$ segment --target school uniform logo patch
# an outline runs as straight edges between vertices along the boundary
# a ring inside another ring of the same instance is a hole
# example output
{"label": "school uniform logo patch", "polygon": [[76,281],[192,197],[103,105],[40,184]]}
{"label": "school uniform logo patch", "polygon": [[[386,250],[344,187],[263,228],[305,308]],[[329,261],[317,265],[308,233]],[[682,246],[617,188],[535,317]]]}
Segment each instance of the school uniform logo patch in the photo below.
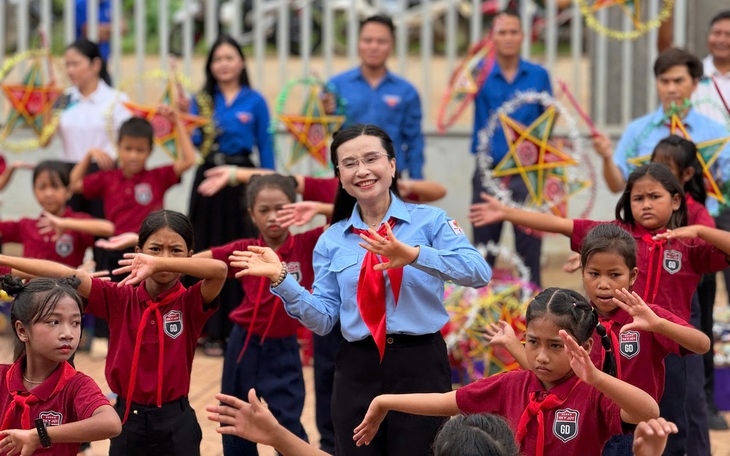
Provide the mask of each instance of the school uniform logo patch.
{"label": "school uniform logo patch", "polygon": [[64,258],[68,257],[73,251],[73,237],[69,234],[62,234],[56,242],[55,246],[55,250],[58,255]]}
{"label": "school uniform logo patch", "polygon": [[152,198],[152,189],[150,184],[146,183],[141,183],[136,185],[135,186],[135,199],[138,204],[147,206],[151,202]]}
{"label": "school uniform logo patch", "polygon": [[401,100],[401,97],[396,95],[385,95],[384,97],[383,95],[383,100],[389,107],[393,108],[399,104]]}
{"label": "school uniform logo patch", "polygon": [[565,443],[573,439],[577,436],[578,432],[579,412],[572,409],[560,409],[555,412],[555,417],[553,429],[554,435],[560,440]]}
{"label": "school uniform logo patch", "polygon": [[244,124],[246,124],[251,120],[253,116],[248,112],[239,112],[238,114],[237,112],[237,117],[240,122]]}
{"label": "school uniform logo patch", "polygon": [[463,230],[458,224],[455,220],[449,220],[448,223],[455,235],[464,235],[464,231]]}
{"label": "school uniform logo patch", "polygon": [[63,416],[61,413],[53,411],[44,411],[39,414],[38,418],[42,419],[47,426],[57,426],[63,424]]}
{"label": "school uniform logo patch", "polygon": [[682,254],[681,252],[674,250],[665,250],[663,253],[663,268],[671,274],[675,274],[681,270]]}
{"label": "school uniform logo patch", "polygon": [[293,276],[296,280],[298,282],[302,281],[301,280],[302,275],[301,268],[301,264],[298,262],[286,262],[287,272],[288,274]]}
{"label": "school uniform logo patch", "polygon": [[163,316],[163,323],[164,332],[171,338],[175,339],[182,334],[183,330],[183,316],[181,311],[177,310],[171,310]]}
{"label": "school uniform logo patch", "polygon": [[619,350],[622,356],[626,358],[630,359],[638,355],[640,351],[640,333],[636,331],[629,330],[619,334]]}

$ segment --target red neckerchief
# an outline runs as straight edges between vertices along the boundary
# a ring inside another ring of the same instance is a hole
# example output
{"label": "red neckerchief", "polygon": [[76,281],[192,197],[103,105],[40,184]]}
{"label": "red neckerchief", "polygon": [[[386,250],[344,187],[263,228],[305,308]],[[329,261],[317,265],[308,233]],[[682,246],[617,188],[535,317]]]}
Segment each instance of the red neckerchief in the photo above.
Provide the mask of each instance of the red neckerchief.
{"label": "red neckerchief", "polygon": [[145,301],[146,308],[141,317],[137,330],[129,382],[126,395],[126,405],[125,412],[122,424],[126,423],[130,409],[135,388],[142,340],[146,326],[146,322],[152,312],[154,312],[157,321],[158,339],[158,345],[159,349],[158,354],[157,391],[157,407],[162,407],[162,394],[164,351],[164,326],[160,309],[177,299],[180,295],[186,291],[184,287],[178,282],[174,285],[178,288],[173,290],[164,298],[160,301],[156,302],[151,299]]}
{"label": "red neckerchief", "polygon": [[579,378],[564,399],[549,391],[542,401],[538,401],[539,396],[545,391],[534,391],[530,393],[530,401],[521,416],[515,436],[515,439],[519,446],[525,437],[527,430],[527,426],[533,416],[537,415],[538,426],[536,448],[536,456],[543,456],[545,439],[544,420],[543,410],[552,410],[562,405],[571,395],[581,381]]}
{"label": "red neckerchief", "polygon": [[[2,430],[10,429],[10,425],[16,408],[20,407],[22,411],[21,418],[21,429],[31,429],[30,410],[30,406],[41,401],[32,392],[16,390],[9,392],[13,398],[7,409],[0,428]],[[63,362],[60,367],[62,370],[58,380],[50,396],[51,397],[59,393],[74,376],[77,371],[67,362]],[[15,371],[22,368],[22,362],[15,362],[7,372],[5,380],[9,388],[13,376],[17,375]]]}
{"label": "red neckerchief", "polygon": [[[664,239],[658,241],[654,240],[652,234],[648,233],[641,236],[641,238],[648,246],[649,263],[647,270],[647,280],[643,298],[647,302],[654,302],[658,291],[659,284],[662,268],[662,255],[664,251],[664,246],[668,241]],[[652,282],[652,272],[653,274],[653,289],[650,293],[650,286]],[[654,261],[655,257],[658,257],[658,261]],[[655,267],[655,272],[651,269]]]}
{"label": "red neckerchief", "polygon": [[[365,255],[361,268],[358,282],[357,297],[358,308],[362,318],[373,337],[380,355],[380,362],[383,359],[386,341],[386,299],[385,280],[382,271],[374,271],[374,266],[381,263],[381,259],[375,254],[368,251]],[[391,285],[395,305],[397,306],[403,275],[403,268],[386,269]],[[381,237],[387,237],[386,223],[381,225],[377,232]],[[369,231],[352,227],[351,231],[356,234],[363,234],[370,237]],[[391,216],[387,223],[392,229],[397,221]],[[387,263],[389,261],[386,257],[382,257],[383,262]]]}
{"label": "red neckerchief", "polygon": [[[253,332],[257,314],[260,307],[263,292],[266,287],[267,277],[261,277],[260,284],[255,303],[252,317],[250,321],[248,331],[242,348],[237,359],[237,363],[239,364],[246,350]],[[273,322],[275,314],[278,310],[281,301],[276,295],[267,325],[261,338],[261,344],[262,346]],[[288,237],[279,249],[277,249],[276,253],[280,261],[283,261],[281,251],[288,252],[293,246],[293,242],[294,236],[290,235]],[[258,246],[268,247],[267,246],[262,238],[259,237]]]}
{"label": "red neckerchief", "polygon": [[[598,316],[600,323],[604,325],[607,333],[611,339],[612,344],[612,348],[616,364],[617,374],[617,379],[623,379],[621,367],[620,356],[619,343],[618,339],[616,335],[612,330],[614,324],[618,325],[623,326],[623,325],[610,319]],[[605,363],[606,351],[601,343],[601,367]]]}
{"label": "red neckerchief", "polygon": [[726,111],[726,112],[730,114],[730,107],[724,97],[718,85],[714,76],[715,75],[711,76],[711,79],[716,90],[721,100]]}

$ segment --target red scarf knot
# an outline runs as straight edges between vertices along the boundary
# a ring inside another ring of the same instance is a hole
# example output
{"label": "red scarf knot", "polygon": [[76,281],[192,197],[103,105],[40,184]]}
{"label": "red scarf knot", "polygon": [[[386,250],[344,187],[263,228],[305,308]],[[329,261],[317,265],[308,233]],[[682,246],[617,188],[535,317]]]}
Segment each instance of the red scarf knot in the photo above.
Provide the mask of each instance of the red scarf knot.
{"label": "red scarf knot", "polygon": [[[654,240],[652,234],[644,234],[641,239],[647,244],[648,248],[649,263],[647,270],[647,281],[645,287],[643,298],[645,302],[654,302],[658,291],[662,268],[662,259],[664,250],[664,246],[667,242],[667,239],[658,240]],[[653,281],[653,289],[650,288]],[[655,257],[658,260],[655,262]]]}
{"label": "red scarf knot", "polygon": [[[375,254],[368,251],[365,255],[361,268],[358,282],[357,297],[358,308],[361,316],[373,337],[379,352],[381,363],[383,358],[386,344],[386,295],[385,278],[383,272],[373,270],[375,265],[390,261],[385,257],[380,258]],[[386,269],[390,282],[395,304],[397,306],[403,275],[403,268]],[[386,224],[382,224],[377,231],[378,235],[387,238],[387,226],[394,227],[396,219],[391,217]],[[371,238],[369,231],[352,227],[352,232],[356,234],[363,234]]]}

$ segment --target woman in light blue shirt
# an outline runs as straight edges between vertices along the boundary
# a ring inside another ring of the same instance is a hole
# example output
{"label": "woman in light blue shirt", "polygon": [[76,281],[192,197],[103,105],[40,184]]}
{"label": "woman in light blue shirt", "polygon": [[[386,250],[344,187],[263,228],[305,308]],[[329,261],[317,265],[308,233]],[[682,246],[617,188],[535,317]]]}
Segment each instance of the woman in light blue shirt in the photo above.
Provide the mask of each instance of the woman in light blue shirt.
{"label": "woman in light blue shirt", "polygon": [[315,282],[311,293],[300,286],[274,252],[263,247],[236,254],[238,260],[231,265],[244,268],[241,274],[270,277],[273,293],[280,296],[288,313],[319,335],[327,334],[339,319],[345,341],[337,356],[332,404],[337,454],[356,455],[427,455],[436,432],[445,420],[439,417],[419,417],[403,414],[388,415],[376,436],[366,447],[356,448],[352,431],[362,419],[372,398],[381,393],[444,392],[452,390],[446,349],[440,330],[449,318],[443,304],[444,280],[474,287],[486,286],[492,273],[484,259],[469,242],[461,228],[440,209],[405,203],[398,197],[394,145],[384,130],[372,125],[358,124],[336,132],[331,147],[331,156],[340,185],[331,227],[321,236],[314,253]]}

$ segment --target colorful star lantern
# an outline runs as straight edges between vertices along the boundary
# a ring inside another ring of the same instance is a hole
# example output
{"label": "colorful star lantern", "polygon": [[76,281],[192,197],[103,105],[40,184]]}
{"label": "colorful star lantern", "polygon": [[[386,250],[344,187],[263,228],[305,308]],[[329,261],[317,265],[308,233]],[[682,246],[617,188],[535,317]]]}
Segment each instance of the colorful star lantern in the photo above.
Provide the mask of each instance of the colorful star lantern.
{"label": "colorful star lantern", "polygon": [[[123,102],[123,105],[136,117],[140,117],[149,121],[153,127],[154,135],[154,141],[169,155],[173,158],[177,158],[178,143],[179,139],[176,125],[167,118],[159,114],[156,107],[138,104],[130,102]],[[186,134],[190,134],[195,129],[208,124],[210,120],[206,118],[185,113],[177,113],[181,119],[185,128]],[[163,96],[160,104],[166,104],[175,107],[174,104],[175,97],[172,96],[172,83],[168,81],[168,86]]]}
{"label": "colorful star lantern", "polygon": [[19,122],[23,121],[25,125],[31,128],[36,134],[39,139],[45,126],[46,116],[53,107],[55,102],[62,95],[63,90],[50,83],[43,83],[41,58],[36,58],[23,79],[22,84],[2,84],[2,89],[5,96],[9,101],[11,106],[10,111],[0,138],[7,138],[14,130]]}
{"label": "colorful star lantern", "polygon": [[567,200],[575,194],[591,185],[590,181],[581,181],[573,179],[568,175],[566,167],[579,165],[577,161],[565,151],[561,142],[551,139],[556,113],[555,107],[550,105],[540,117],[527,127],[505,115],[500,113],[500,120],[510,150],[492,172],[495,177],[518,175],[522,178],[528,190],[530,199],[529,205],[545,210],[549,210],[556,215],[564,217],[567,215]]}
{"label": "colorful star lantern", "polygon": [[641,0],[596,0],[591,7],[592,12],[611,7],[616,6],[620,7],[624,14],[630,18],[636,28],[640,28],[642,24],[641,17]]}
{"label": "colorful star lantern", "polygon": [[[533,284],[526,284],[510,275],[507,271],[497,269],[488,287],[476,289],[446,283],[444,303],[450,315],[450,321],[442,330],[447,341],[452,366],[460,372],[460,383],[466,383],[501,372],[517,369],[519,366],[506,349],[489,345],[485,330],[489,325],[504,321],[511,325],[519,339],[523,338],[526,328],[524,317],[527,305],[538,290]],[[526,295],[523,290],[526,285],[532,291]]]}
{"label": "colorful star lantern", "polygon": [[[707,195],[716,199],[722,204],[726,203],[726,199],[721,190],[716,178],[712,173],[711,168],[726,145],[730,140],[730,136],[722,138],[716,139],[696,143],[698,160],[702,168]],[[669,122],[670,134],[681,136],[691,141],[692,139],[678,115],[673,114]],[[642,156],[630,158],[626,161],[637,167],[639,167],[650,162],[651,158],[651,154]]]}
{"label": "colorful star lantern", "polygon": [[323,166],[328,164],[328,144],[332,134],[345,122],[345,116],[339,115],[326,115],[321,96],[324,88],[320,85],[312,84],[308,86],[308,94],[301,114],[281,114],[277,117],[284,123],[287,129],[294,138],[294,143],[288,167],[308,154]]}

